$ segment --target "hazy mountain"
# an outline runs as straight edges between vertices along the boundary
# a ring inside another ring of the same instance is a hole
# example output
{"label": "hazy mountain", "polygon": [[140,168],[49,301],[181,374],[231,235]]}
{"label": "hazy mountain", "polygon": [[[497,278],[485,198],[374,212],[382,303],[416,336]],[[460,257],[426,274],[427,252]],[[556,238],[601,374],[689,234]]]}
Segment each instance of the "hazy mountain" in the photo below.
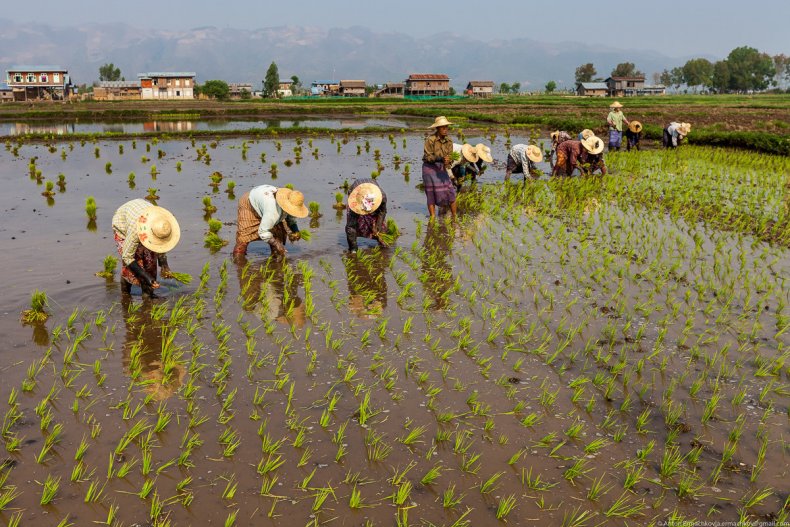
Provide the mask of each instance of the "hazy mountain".
{"label": "hazy mountain", "polygon": [[71,27],[59,27],[34,24],[20,24],[0,18],[0,68],[4,69],[13,64],[58,64],[69,69],[76,83],[97,81],[99,65],[112,61],[128,80],[145,71],[196,71],[199,82],[216,78],[234,82],[251,82],[258,89],[270,61],[275,60],[283,78],[296,74],[307,85],[311,80],[329,78],[364,79],[371,83],[403,80],[410,72],[447,72],[456,88],[461,88],[471,79],[491,79],[497,82],[521,82],[523,88],[542,87],[549,79],[571,85],[575,68],[584,62],[593,62],[604,78],[618,62],[629,61],[648,74],[681,64],[685,59],[668,57],[653,51],[616,49],[570,42],[548,44],[524,38],[493,41],[480,41],[448,33],[439,34],[429,38],[415,38],[404,34],[380,33],[360,27],[327,30],[292,26],[245,30],[211,27],[202,27],[181,31],[145,30],[122,24],[88,24]]}

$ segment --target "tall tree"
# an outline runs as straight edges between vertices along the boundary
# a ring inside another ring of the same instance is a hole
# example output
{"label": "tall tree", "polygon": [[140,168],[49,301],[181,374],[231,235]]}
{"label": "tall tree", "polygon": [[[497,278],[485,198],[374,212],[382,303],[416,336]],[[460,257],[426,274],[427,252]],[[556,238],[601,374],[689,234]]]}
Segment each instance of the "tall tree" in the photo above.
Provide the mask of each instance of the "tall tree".
{"label": "tall tree", "polygon": [[712,83],[713,69],[713,64],[705,58],[692,59],[686,62],[682,69],[683,73],[683,79],[686,85],[690,87],[697,87],[699,86],[710,87]]}
{"label": "tall tree", "polygon": [[520,93],[521,83],[519,82],[514,82],[511,86],[510,91],[511,89],[511,93],[517,94]]}
{"label": "tall tree", "polygon": [[296,75],[292,75],[290,78],[293,84],[293,88],[292,90],[294,94],[298,91],[297,90],[301,87],[301,82],[300,78]]}
{"label": "tall tree", "polygon": [[115,67],[113,63],[107,63],[99,67],[99,77],[100,81],[117,81],[121,79],[121,72],[120,68]]}
{"label": "tall tree", "polygon": [[774,65],[776,71],[775,76],[775,84],[779,86],[783,85],[786,82],[790,82],[790,57],[783,54],[778,54],[773,57]]}
{"label": "tall tree", "polygon": [[552,80],[547,82],[545,86],[545,90],[547,93],[551,93],[555,91],[557,86],[556,82]]}
{"label": "tall tree", "polygon": [[684,82],[683,73],[683,69],[680,67],[674,67],[670,72],[670,84],[675,86],[676,89],[680,87]]}
{"label": "tall tree", "polygon": [[628,62],[620,63],[612,70],[611,77],[634,77],[645,76],[641,71],[637,70],[635,64]]}
{"label": "tall tree", "polygon": [[670,71],[666,69],[664,69],[659,76],[660,83],[667,87],[671,86],[672,84],[672,76]]}
{"label": "tall tree", "polygon": [[510,93],[511,87],[508,83],[504,82],[500,84],[499,91],[502,94],[506,94]]}
{"label": "tall tree", "polygon": [[577,83],[586,82],[591,82],[597,74],[597,72],[593,64],[594,63],[586,63],[576,68],[575,73],[575,80]]}
{"label": "tall tree", "polygon": [[715,89],[717,93],[723,93],[727,92],[729,88],[730,78],[729,66],[726,60],[716,61],[713,66],[712,83],[713,88]]}
{"label": "tall tree", "polygon": [[756,90],[763,90],[768,87],[776,72],[773,59],[767,54],[761,53],[756,49],[746,46],[732,49],[726,60],[730,74],[729,85],[731,90],[739,91]]}
{"label": "tall tree", "polygon": [[278,68],[275,62],[272,62],[268,68],[265,77],[263,85],[264,97],[277,97],[277,90],[279,86],[279,73]]}

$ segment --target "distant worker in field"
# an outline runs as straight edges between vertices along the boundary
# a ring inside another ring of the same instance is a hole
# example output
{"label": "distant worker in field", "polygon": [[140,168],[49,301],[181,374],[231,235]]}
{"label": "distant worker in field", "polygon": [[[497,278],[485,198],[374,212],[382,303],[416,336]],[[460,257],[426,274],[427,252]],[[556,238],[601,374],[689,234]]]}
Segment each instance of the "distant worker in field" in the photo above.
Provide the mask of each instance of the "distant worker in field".
{"label": "distant worker in field", "polygon": [[469,144],[459,144],[453,143],[453,153],[449,173],[456,189],[459,191],[467,174],[474,178],[478,175],[479,169],[477,165],[480,159],[475,148]]}
{"label": "distant worker in field", "polygon": [[453,220],[457,217],[456,189],[448,173],[450,167],[452,163],[453,143],[449,137],[449,126],[453,124],[443,116],[439,116],[429,128],[434,132],[426,138],[424,145],[422,172],[423,183],[426,196],[428,212],[431,220],[436,217],[436,207],[449,207]]}
{"label": "distant worker in field", "polygon": [[144,295],[155,297],[154,290],[161,286],[157,281],[157,268],[161,266],[161,276],[168,279],[173,276],[169,268],[166,254],[176,246],[180,238],[180,227],[172,213],[143,199],[133,199],[117,209],[112,218],[112,227],[117,249],[122,260],[121,289],[123,294],[130,294],[133,285],[140,285]]}
{"label": "distant worker in field", "polygon": [[610,111],[607,117],[607,122],[609,126],[609,149],[611,150],[620,151],[623,132],[623,125],[629,125],[629,121],[624,115],[622,111],[622,104],[616,101],[610,105]]}
{"label": "distant worker in field", "polygon": [[642,124],[638,121],[634,120],[628,124],[628,128],[625,133],[626,139],[626,146],[628,152],[633,148],[639,151],[640,147],[640,143],[642,128]]}
{"label": "distant worker in field", "polygon": [[539,147],[534,145],[516,144],[510,150],[508,155],[506,168],[505,181],[509,181],[512,173],[523,173],[524,180],[534,172],[539,172],[535,164],[543,161],[543,154]]}
{"label": "distant worker in field", "polygon": [[681,142],[691,131],[691,123],[685,123],[671,122],[663,131],[662,143],[665,148],[677,148]]}
{"label": "distant worker in field", "polygon": [[361,237],[377,240],[380,246],[388,246],[379,236],[386,233],[387,200],[386,195],[374,179],[367,178],[355,180],[350,186],[347,209],[347,217],[345,229],[349,251],[356,252],[358,248],[356,238]]}
{"label": "distant worker in field", "polygon": [[239,199],[237,213],[237,227],[236,242],[233,252],[233,256],[242,256],[246,254],[249,243],[259,240],[267,241],[271,249],[271,254],[281,256],[286,253],[285,244],[288,239],[293,242],[301,238],[296,218],[305,218],[308,214],[308,210],[304,203],[304,197],[301,192],[285,188],[279,188],[269,185],[260,185],[247,192]]}
{"label": "distant worker in field", "polygon": [[553,169],[555,162],[556,151],[559,144],[565,141],[572,140],[572,136],[566,131],[557,130],[550,134],[551,142],[551,150],[549,156],[549,161]]}
{"label": "distant worker in field", "polygon": [[566,141],[560,144],[557,149],[557,161],[552,172],[553,176],[563,175],[570,176],[573,174],[574,170],[578,168],[582,174],[591,174],[596,170],[600,170],[602,175],[606,175],[607,171],[605,164],[601,155],[604,149],[604,144],[602,139],[593,135],[582,141]]}

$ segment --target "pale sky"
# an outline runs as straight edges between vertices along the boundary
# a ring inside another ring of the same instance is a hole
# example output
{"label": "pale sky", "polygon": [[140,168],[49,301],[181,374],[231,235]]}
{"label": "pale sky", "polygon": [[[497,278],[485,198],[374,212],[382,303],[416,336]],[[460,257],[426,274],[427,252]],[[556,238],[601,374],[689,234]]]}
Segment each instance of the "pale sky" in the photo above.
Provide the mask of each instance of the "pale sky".
{"label": "pale sky", "polygon": [[377,32],[399,32],[421,37],[448,31],[483,40],[508,39],[522,37],[549,43],[577,41],[623,49],[645,49],[676,57],[700,55],[725,56],[734,47],[749,45],[771,54],[790,53],[790,0],[565,0],[560,2],[527,0],[431,0],[274,0],[136,0],[132,1],[104,0],[37,0],[33,2],[6,2],[0,17],[14,21],[37,22],[60,26],[99,22],[124,22],[135,27],[159,29],[187,29],[204,26],[251,29],[285,25],[329,28],[336,27],[365,26]]}

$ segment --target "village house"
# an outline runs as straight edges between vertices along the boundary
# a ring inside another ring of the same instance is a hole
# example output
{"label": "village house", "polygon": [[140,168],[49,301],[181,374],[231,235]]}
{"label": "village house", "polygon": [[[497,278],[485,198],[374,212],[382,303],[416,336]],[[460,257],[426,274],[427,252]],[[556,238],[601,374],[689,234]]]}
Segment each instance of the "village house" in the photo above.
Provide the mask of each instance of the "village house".
{"label": "village house", "polygon": [[582,82],[577,84],[576,92],[578,96],[597,97],[603,97],[608,95],[608,91],[609,89],[607,83],[603,82]]}
{"label": "village house", "polygon": [[638,95],[666,95],[666,86],[660,84],[657,85],[645,85],[642,89],[638,91]]}
{"label": "village house", "polygon": [[620,97],[635,96],[639,94],[639,91],[644,89],[645,83],[645,76],[633,76],[631,77],[610,77],[606,79],[609,97]]}
{"label": "village house", "polygon": [[404,98],[404,83],[386,83],[373,93],[375,97],[388,98]]}
{"label": "village house", "polygon": [[311,95],[316,96],[335,96],[339,95],[340,89],[340,82],[333,80],[317,80],[312,82],[311,87]]}
{"label": "village house", "polygon": [[438,97],[449,96],[450,92],[450,85],[449,87],[450,78],[444,74],[411,74],[405,81],[404,91],[406,96],[417,97],[425,96],[432,97]]}
{"label": "village house", "polygon": [[228,83],[229,91],[229,98],[234,99],[251,98],[253,91],[252,84],[246,83]]}
{"label": "village house", "polygon": [[0,83],[0,103],[10,102],[14,100],[13,91],[10,86],[6,83]]}
{"label": "village house", "polygon": [[292,80],[280,80],[278,85],[277,92],[277,96],[281,98],[285,97],[289,97],[293,96],[293,84],[294,84]]}
{"label": "village house", "polygon": [[492,97],[494,90],[494,81],[484,81],[474,80],[468,82],[466,89],[466,95],[473,97]]}
{"label": "village house", "polygon": [[194,99],[194,89],[196,72],[149,72],[137,74],[141,84],[141,99]]}
{"label": "village house", "polygon": [[42,66],[24,65],[16,65],[7,70],[7,84],[11,88],[14,100],[19,101],[46,100],[65,100],[72,94],[73,90],[67,70],[59,66],[46,65]]}
{"label": "village house", "polygon": [[366,82],[363,80],[340,80],[340,94],[344,97],[364,97],[366,94]]}
{"label": "village house", "polygon": [[100,81],[93,91],[93,99],[99,101],[127,100],[140,99],[142,90],[140,81]]}

